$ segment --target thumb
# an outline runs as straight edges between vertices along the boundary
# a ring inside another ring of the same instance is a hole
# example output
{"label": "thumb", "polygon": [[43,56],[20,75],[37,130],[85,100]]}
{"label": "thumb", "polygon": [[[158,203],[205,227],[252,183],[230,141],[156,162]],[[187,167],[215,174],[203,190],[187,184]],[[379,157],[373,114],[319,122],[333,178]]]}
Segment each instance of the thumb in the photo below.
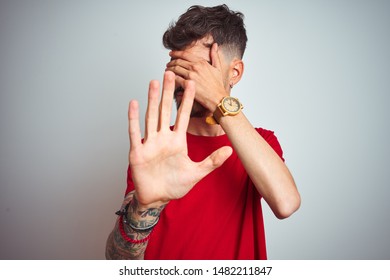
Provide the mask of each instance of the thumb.
{"label": "thumb", "polygon": [[228,146],[224,146],[215,151],[210,155],[198,164],[199,169],[202,177],[201,178],[205,177],[207,175],[217,168],[221,166],[231,155],[233,150],[232,149],[232,148]]}
{"label": "thumb", "polygon": [[216,67],[217,69],[221,69],[221,63],[219,55],[219,47],[217,43],[214,43],[211,48],[211,52],[210,57],[211,55],[211,60],[212,66]]}

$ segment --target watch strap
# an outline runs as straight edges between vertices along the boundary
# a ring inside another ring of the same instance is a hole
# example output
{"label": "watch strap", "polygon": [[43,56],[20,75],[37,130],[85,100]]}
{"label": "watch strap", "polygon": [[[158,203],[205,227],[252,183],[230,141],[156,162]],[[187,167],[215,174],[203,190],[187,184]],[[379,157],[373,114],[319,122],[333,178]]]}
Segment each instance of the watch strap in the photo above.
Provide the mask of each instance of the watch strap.
{"label": "watch strap", "polygon": [[210,116],[206,117],[206,123],[212,125],[221,123],[220,122],[220,120],[225,114],[222,112],[221,103],[219,103],[214,111],[212,116]]}
{"label": "watch strap", "polygon": [[215,118],[213,117],[215,116],[207,116],[205,120],[207,124],[212,125],[219,124]]}

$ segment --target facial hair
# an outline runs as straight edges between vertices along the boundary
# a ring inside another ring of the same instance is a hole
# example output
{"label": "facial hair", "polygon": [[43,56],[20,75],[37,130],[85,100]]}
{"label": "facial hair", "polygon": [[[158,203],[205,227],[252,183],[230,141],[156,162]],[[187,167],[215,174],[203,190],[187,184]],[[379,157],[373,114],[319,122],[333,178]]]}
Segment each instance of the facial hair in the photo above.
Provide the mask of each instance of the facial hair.
{"label": "facial hair", "polygon": [[[209,115],[209,111],[198,102],[195,100],[194,100],[192,109],[190,114],[190,118],[201,118],[205,117]],[[174,92],[174,97],[176,104],[177,109],[179,109],[182,100],[182,96],[184,92],[184,89],[180,86],[176,88]]]}

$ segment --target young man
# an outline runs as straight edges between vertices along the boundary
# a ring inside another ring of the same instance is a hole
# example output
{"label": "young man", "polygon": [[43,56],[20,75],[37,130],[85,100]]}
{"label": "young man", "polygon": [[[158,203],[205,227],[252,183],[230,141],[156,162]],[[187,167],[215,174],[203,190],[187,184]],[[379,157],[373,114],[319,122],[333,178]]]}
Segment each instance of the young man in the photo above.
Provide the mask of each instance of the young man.
{"label": "young man", "polygon": [[[129,130],[130,144],[128,178],[126,194],[117,222],[107,241],[106,258],[111,259],[267,259],[262,211],[260,201],[263,197],[278,219],[287,218],[299,208],[300,197],[292,177],[283,160],[281,147],[272,131],[253,127],[242,111],[243,106],[237,99],[230,96],[232,87],[239,82],[243,74],[244,66],[242,59],[247,40],[242,13],[230,11],[226,5],[208,8],[200,6],[192,6],[163,35],[164,46],[171,50],[171,58],[164,75],[161,101],[159,101],[159,83],[151,80],[149,87],[144,140],[141,139],[138,102],[132,100],[129,105]],[[173,97],[176,101],[178,109],[176,122],[172,128],[169,124]]]}

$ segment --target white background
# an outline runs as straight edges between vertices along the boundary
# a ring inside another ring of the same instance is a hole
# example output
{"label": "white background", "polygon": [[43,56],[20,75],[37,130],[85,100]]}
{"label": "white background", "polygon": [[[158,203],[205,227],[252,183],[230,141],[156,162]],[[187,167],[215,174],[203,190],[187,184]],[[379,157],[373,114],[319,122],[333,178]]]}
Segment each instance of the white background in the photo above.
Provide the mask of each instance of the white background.
{"label": "white background", "polygon": [[[161,80],[168,57],[160,39],[168,25],[193,4],[216,5],[221,1],[44,1],[0,0],[0,259],[103,259],[106,239],[113,226],[116,210],[120,206],[126,183],[128,142],[127,129],[127,104],[130,99],[139,99],[144,113],[148,83],[152,78]],[[302,208],[288,220],[278,221],[264,204],[269,259],[390,259],[389,194],[388,158],[390,154],[389,141],[389,50],[390,2],[362,0],[307,1],[225,1],[232,9],[244,12],[249,40],[245,57],[245,77],[232,91],[245,105],[245,113],[254,125],[274,130],[284,149],[286,161],[294,176],[302,197]]]}

